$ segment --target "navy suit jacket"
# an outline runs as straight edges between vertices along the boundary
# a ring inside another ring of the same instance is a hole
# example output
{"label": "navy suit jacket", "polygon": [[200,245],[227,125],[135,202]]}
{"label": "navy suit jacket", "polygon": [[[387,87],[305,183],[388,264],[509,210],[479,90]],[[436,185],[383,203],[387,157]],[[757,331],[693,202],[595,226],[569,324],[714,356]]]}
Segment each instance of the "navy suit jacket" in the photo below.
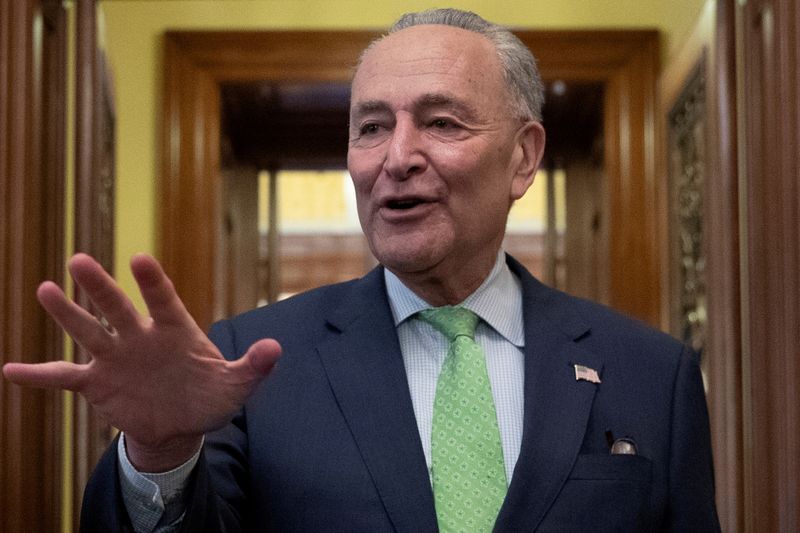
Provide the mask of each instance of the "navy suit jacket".
{"label": "navy suit jacket", "polygon": [[[432,532],[437,530],[433,496],[406,379],[400,348],[385,290],[383,272],[379,267],[360,280],[324,287],[214,325],[210,336],[228,358],[239,357],[258,338],[274,337],[285,351],[276,369],[255,392],[231,425],[209,436],[191,480],[183,531]],[[677,341],[603,307],[547,288],[509,257],[509,265],[522,281],[525,331],[524,428],[520,455],[494,531],[508,532],[718,531],[706,404],[697,358]],[[121,500],[115,446],[110,447],[85,491],[82,531],[124,531],[130,528]],[[611,455],[605,432],[635,440],[638,455]],[[575,363],[598,370],[602,383],[575,379]]]}

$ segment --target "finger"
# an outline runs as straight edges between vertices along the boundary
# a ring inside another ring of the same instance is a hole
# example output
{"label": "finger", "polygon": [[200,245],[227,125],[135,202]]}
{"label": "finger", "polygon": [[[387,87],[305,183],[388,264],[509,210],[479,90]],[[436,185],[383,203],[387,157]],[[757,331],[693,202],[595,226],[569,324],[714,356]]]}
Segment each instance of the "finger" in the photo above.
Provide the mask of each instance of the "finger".
{"label": "finger", "polygon": [[136,280],[151,317],[157,323],[166,323],[196,326],[195,322],[178,296],[171,281],[167,276],[158,262],[151,256],[144,254],[137,254],[131,260],[131,269]]}
{"label": "finger", "polygon": [[3,366],[3,374],[9,381],[21,385],[33,387],[69,390],[79,393],[83,387],[85,371],[84,366],[62,361],[56,361],[36,364],[8,363]]}
{"label": "finger", "polygon": [[93,355],[100,353],[109,347],[110,334],[93,315],[67,298],[59,286],[51,282],[43,282],[37,290],[37,298],[47,312],[76,342]]}
{"label": "finger", "polygon": [[77,254],[69,261],[69,270],[74,280],[86,294],[108,323],[121,333],[131,331],[139,326],[141,317],[130,300],[124,293],[114,279],[92,258],[85,254]]}
{"label": "finger", "polygon": [[281,347],[279,343],[273,339],[262,339],[253,344],[243,356],[230,364],[230,369],[237,373],[241,374],[241,377],[248,381],[255,382],[259,381],[271,372],[278,360],[281,354]]}

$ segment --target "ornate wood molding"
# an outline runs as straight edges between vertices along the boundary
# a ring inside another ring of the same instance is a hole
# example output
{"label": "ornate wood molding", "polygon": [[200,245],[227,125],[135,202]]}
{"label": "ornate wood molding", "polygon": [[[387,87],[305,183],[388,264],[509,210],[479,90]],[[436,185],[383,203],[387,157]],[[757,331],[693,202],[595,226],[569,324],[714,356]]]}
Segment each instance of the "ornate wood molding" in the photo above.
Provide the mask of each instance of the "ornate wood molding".
{"label": "ornate wood molding", "polygon": [[[114,241],[114,110],[111,82],[102,53],[98,48],[96,10],[96,0],[76,0],[76,54],[75,156],[75,207],[74,212],[75,252],[85,252],[95,257],[109,273],[113,271]],[[72,463],[73,528],[78,529],[82,496],[90,475],[113,435],[110,426],[101,419],[81,396],[74,395],[73,430],[74,435]],[[75,362],[87,363],[91,358],[79,344],[73,344]],[[76,287],[73,298],[86,309],[93,310],[92,302]]]}
{"label": "ornate wood molding", "polygon": [[672,333],[699,353],[706,347],[708,322],[707,317],[707,215],[708,145],[706,56],[701,56],[696,66],[687,78],[684,88],[673,105],[668,117],[669,157],[670,214],[673,299]]}

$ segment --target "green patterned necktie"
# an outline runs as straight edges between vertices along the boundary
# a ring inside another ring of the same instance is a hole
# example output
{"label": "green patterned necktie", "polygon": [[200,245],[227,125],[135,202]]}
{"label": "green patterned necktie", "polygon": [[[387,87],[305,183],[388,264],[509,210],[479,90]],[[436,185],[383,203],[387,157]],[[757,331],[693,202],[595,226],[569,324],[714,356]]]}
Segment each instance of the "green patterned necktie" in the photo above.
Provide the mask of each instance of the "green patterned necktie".
{"label": "green patterned necktie", "polygon": [[462,307],[445,306],[421,311],[419,315],[422,320],[430,324],[447,338],[450,344],[437,384],[433,412],[431,446],[433,489],[439,529],[442,533],[467,533],[488,532],[492,530],[507,490],[507,485],[503,455],[496,413],[483,350],[473,339],[478,317],[473,312]]}

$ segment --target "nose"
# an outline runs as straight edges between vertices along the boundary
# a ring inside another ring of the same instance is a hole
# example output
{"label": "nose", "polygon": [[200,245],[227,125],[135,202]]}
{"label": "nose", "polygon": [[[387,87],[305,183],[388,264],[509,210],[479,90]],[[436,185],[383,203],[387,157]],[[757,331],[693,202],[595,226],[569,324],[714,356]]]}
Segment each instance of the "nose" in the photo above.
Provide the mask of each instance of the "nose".
{"label": "nose", "polygon": [[384,165],[385,170],[393,179],[404,180],[424,170],[427,164],[423,146],[422,133],[411,117],[401,114],[397,119],[396,123],[391,133]]}

